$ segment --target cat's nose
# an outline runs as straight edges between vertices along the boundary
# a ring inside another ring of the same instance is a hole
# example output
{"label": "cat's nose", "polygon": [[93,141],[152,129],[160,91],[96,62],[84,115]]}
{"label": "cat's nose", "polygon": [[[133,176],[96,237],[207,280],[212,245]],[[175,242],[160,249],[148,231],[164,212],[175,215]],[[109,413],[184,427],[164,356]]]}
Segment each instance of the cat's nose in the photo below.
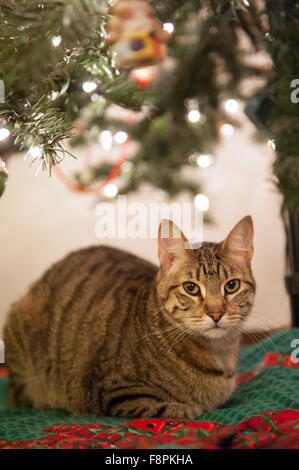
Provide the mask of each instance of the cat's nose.
{"label": "cat's nose", "polygon": [[220,319],[221,319],[224,314],[224,312],[220,311],[222,312],[218,312],[212,311],[214,312],[207,312],[207,315],[213,319],[216,324]]}

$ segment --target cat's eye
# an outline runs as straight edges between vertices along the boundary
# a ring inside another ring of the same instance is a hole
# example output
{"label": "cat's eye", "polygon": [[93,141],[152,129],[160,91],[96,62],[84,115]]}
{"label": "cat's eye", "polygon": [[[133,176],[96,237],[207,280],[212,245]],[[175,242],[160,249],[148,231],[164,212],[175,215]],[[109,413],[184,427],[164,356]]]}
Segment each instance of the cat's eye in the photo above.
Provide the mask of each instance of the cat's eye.
{"label": "cat's eye", "polygon": [[240,280],[236,279],[234,279],[229,281],[225,284],[224,289],[227,294],[232,294],[238,291],[240,287]]}
{"label": "cat's eye", "polygon": [[200,288],[196,283],[190,282],[184,282],[183,284],[184,290],[188,293],[192,295],[200,295]]}

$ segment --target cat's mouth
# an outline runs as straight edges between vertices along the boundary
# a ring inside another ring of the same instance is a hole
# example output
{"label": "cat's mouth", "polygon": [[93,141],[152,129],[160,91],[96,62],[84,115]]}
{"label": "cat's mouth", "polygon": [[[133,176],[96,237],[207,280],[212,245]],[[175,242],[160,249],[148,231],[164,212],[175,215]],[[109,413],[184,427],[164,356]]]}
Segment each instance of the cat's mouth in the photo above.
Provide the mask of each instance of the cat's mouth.
{"label": "cat's mouth", "polygon": [[208,322],[207,329],[214,329],[216,328],[221,329],[225,328],[225,322],[224,322],[220,320],[221,321],[212,321],[214,322],[210,321]]}
{"label": "cat's mouth", "polygon": [[214,323],[216,324],[209,327],[208,326],[208,330],[223,329],[224,329],[223,325],[219,325],[218,323]]}

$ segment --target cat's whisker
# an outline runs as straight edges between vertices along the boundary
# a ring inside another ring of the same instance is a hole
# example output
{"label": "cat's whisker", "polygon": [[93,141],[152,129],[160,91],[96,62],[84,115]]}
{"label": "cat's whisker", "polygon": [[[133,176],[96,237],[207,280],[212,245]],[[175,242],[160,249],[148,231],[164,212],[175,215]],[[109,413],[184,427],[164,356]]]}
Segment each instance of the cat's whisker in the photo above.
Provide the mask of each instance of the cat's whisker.
{"label": "cat's whisker", "polygon": [[179,326],[177,330],[169,339],[170,343],[170,347],[169,349],[173,348],[182,337],[184,337],[185,334],[186,336],[186,330],[181,327],[183,326]]}
{"label": "cat's whisker", "polygon": [[172,329],[176,329],[179,327],[176,325],[172,325],[165,328],[158,329],[158,330],[151,333],[148,333],[139,338],[133,343],[135,344],[140,341],[151,336],[156,335],[162,334],[162,333]]}
{"label": "cat's whisker", "polygon": [[263,333],[262,332],[260,333],[256,331],[252,331],[240,328],[239,329],[239,324],[237,327],[241,333],[244,333],[255,342],[261,344],[265,352],[267,352],[267,348],[265,346],[263,342],[263,340],[268,339],[271,341],[275,349],[282,358],[282,353],[280,352],[275,344],[271,338]]}
{"label": "cat's whisker", "polygon": [[183,325],[180,325],[178,328],[179,331],[172,335],[171,339],[169,340],[173,340],[170,344],[170,348],[174,348],[175,346],[178,342],[180,340],[185,336],[186,336],[190,333],[193,334],[195,329],[189,325],[188,325],[186,321],[183,321]]}
{"label": "cat's whisker", "polygon": [[153,314],[153,318],[154,318],[165,308],[165,304],[164,304],[160,306],[159,306],[154,309],[150,311],[149,310],[149,315]]}
{"label": "cat's whisker", "polygon": [[[247,330],[244,326],[240,324],[237,324],[233,326],[240,332],[243,334],[246,334],[248,337],[256,342],[260,342],[262,338],[261,339],[262,332],[260,335],[259,332],[258,332],[250,330]],[[265,338],[266,338],[265,334],[264,337]]]}
{"label": "cat's whisker", "polygon": [[267,323],[265,318],[265,314],[261,312],[255,311],[257,310],[252,310],[249,315],[249,318],[255,318],[259,320],[264,323],[266,323],[271,326],[279,326],[281,329],[283,325],[281,325],[281,323],[276,322],[275,319],[271,319],[271,321]]}
{"label": "cat's whisker", "polygon": [[193,320],[192,318],[186,320],[185,323],[187,327],[187,331],[190,335],[192,340],[196,341],[201,334],[201,332],[199,326],[199,325],[203,323],[198,321],[191,321]]}
{"label": "cat's whisker", "polygon": [[[293,340],[293,337],[289,335],[284,331],[280,329],[282,328],[281,324],[277,323],[275,325],[275,323],[271,321],[271,323],[266,322],[264,318],[261,318],[258,314],[257,316],[257,312],[251,312],[253,313],[252,318],[260,321],[261,325],[259,325],[259,327],[263,327],[270,331],[268,332],[271,333],[271,329],[276,328],[277,328],[277,331],[273,333],[278,333],[287,339],[291,341]],[[248,328],[249,331],[252,327],[248,325],[246,325],[244,326]],[[273,343],[273,339],[271,339],[272,341]]]}
{"label": "cat's whisker", "polygon": [[198,338],[200,335],[200,330],[197,326],[197,328],[192,325],[191,324],[190,330],[192,339],[196,342]]}

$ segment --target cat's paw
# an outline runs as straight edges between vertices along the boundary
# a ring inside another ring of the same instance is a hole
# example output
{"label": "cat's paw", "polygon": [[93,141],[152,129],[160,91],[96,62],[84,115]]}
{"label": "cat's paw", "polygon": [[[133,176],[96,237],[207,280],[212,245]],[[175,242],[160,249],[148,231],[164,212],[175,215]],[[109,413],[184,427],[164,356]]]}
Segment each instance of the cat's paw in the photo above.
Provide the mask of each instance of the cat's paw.
{"label": "cat's paw", "polygon": [[201,415],[203,413],[203,409],[198,405],[188,405],[174,402],[167,404],[167,405],[161,415],[162,417],[169,418],[177,418],[194,419]]}

